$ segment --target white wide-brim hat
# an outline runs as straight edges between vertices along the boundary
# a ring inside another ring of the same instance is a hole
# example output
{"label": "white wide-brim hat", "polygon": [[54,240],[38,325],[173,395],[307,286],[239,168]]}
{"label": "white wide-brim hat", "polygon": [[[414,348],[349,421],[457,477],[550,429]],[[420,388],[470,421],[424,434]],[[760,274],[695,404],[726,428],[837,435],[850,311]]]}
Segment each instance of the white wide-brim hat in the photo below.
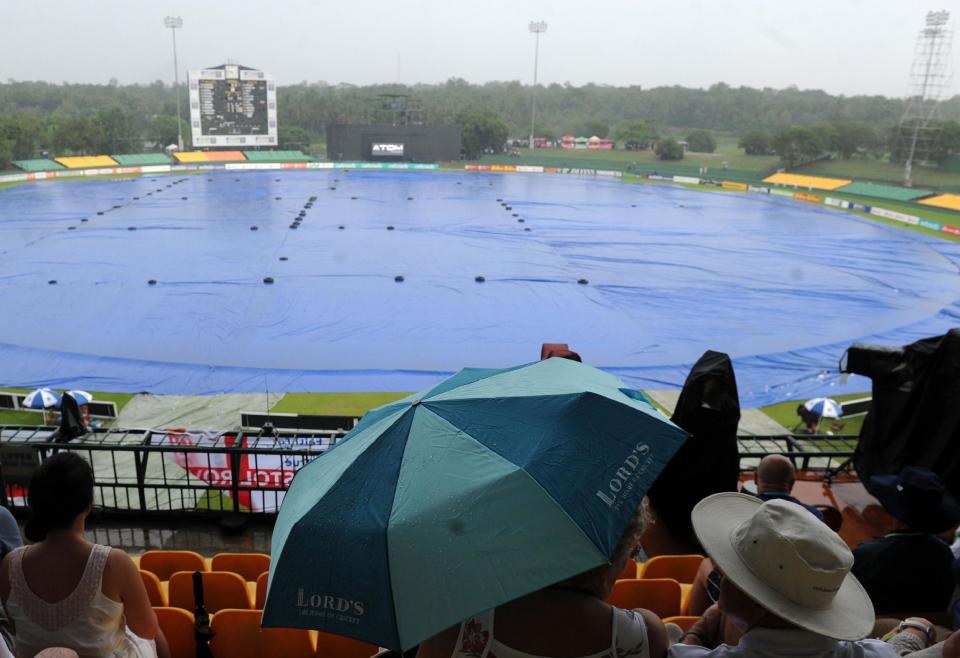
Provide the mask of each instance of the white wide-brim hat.
{"label": "white wide-brim hat", "polygon": [[737,493],[718,493],[702,500],[692,511],[693,527],[706,552],[727,578],[749,598],[778,617],[808,631],[839,640],[859,640],[870,634],[875,622],[874,607],[865,589],[850,572],[853,562],[852,553],[839,536],[804,508],[792,502],[781,500],[762,501],[751,496]]}

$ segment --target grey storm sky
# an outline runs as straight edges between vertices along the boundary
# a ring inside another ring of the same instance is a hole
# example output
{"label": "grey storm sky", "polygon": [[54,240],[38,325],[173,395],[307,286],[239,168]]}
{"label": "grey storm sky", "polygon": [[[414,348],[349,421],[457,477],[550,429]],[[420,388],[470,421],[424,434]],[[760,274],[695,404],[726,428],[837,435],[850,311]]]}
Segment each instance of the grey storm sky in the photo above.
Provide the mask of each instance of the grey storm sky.
{"label": "grey storm sky", "polygon": [[[181,15],[185,23],[177,38],[181,72],[231,61],[271,72],[281,85],[305,81],[368,83],[436,83],[455,76],[477,83],[495,80],[532,81],[534,39],[527,27],[530,20],[544,20],[550,24],[540,46],[540,82],[553,83],[704,87],[721,80],[734,86],[819,88],[832,93],[904,96],[916,38],[928,10],[948,9],[960,15],[960,0],[779,0],[159,0],[1,0],[0,42],[6,55],[0,64],[0,79],[105,83],[113,77],[123,84],[173,78],[170,32],[162,27],[164,15]],[[959,74],[948,88],[948,95],[960,93]],[[954,70],[960,69],[960,43],[952,56]]]}

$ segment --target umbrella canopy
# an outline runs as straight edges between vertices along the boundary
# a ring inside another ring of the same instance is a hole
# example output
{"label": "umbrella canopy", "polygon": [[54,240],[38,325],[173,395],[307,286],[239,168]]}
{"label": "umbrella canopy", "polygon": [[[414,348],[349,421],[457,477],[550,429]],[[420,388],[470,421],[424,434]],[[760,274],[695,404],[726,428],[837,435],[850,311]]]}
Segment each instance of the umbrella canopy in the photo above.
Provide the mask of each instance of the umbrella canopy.
{"label": "umbrella canopy", "polygon": [[833,399],[820,397],[806,401],[803,406],[809,411],[820,418],[838,418],[843,415],[842,406]]}
{"label": "umbrella canopy", "polygon": [[360,639],[396,650],[407,649],[472,615],[608,562],[613,550],[653,480],[687,436],[614,376],[567,359],[554,358],[510,369],[465,369],[434,388],[368,413],[342,442],[299,471],[285,497],[274,529],[271,568],[262,625],[308,627]]}
{"label": "umbrella canopy", "polygon": [[[88,405],[93,398],[92,394],[81,390],[71,390],[65,393],[65,395],[69,395],[74,398],[78,406]],[[62,401],[62,396],[57,402],[57,408],[60,408]]]}
{"label": "umbrella canopy", "polygon": [[50,388],[39,388],[26,395],[21,403],[21,407],[32,409],[47,409],[57,407],[60,401],[60,396]]}

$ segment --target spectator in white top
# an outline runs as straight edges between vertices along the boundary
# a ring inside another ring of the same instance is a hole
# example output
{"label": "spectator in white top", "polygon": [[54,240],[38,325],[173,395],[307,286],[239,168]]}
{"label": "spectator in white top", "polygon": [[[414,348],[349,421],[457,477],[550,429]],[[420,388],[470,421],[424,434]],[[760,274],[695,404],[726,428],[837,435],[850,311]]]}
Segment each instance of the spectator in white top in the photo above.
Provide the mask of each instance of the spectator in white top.
{"label": "spectator in white top", "polygon": [[[712,606],[667,654],[675,658],[745,658],[760,657],[894,658],[898,654],[892,645],[876,640],[864,640],[875,624],[874,611],[867,593],[851,573],[853,554],[839,536],[802,507],[782,499],[765,502],[740,493],[721,493],[705,498],[692,511],[692,521],[697,537],[723,578],[720,588],[719,609]],[[744,634],[736,647],[719,643],[719,611]]]}

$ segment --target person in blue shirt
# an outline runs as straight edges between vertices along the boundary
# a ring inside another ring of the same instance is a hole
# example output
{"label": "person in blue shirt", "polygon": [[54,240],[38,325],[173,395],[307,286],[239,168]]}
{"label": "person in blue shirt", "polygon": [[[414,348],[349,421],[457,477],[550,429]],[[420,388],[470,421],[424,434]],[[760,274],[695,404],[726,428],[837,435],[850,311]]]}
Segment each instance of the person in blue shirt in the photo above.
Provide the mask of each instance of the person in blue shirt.
{"label": "person in blue shirt", "polygon": [[781,455],[768,455],[762,459],[758,465],[755,476],[758,497],[764,501],[779,499],[795,503],[805,508],[813,514],[820,520],[824,522],[824,516],[816,507],[803,503],[793,496],[792,492],[795,481],[795,469],[790,460]]}

